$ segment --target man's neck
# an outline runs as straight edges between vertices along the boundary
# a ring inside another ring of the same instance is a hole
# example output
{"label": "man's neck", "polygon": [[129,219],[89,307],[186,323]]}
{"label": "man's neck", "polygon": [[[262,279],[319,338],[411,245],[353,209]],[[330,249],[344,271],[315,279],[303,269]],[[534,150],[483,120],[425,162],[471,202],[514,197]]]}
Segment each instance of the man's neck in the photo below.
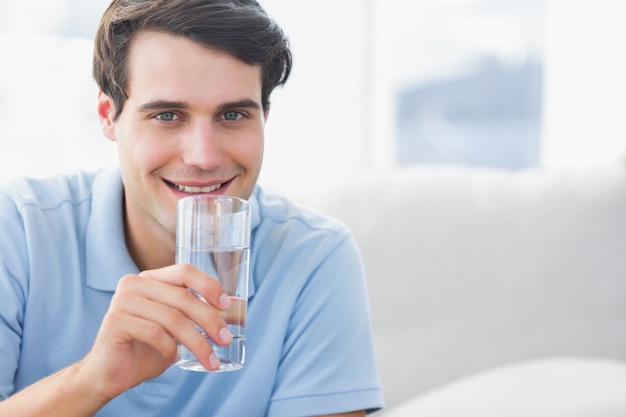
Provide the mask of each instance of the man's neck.
{"label": "man's neck", "polygon": [[140,271],[156,269],[171,265],[175,263],[175,236],[165,232],[162,228],[156,227],[147,229],[144,223],[130,220],[126,212],[124,217],[125,239],[126,245],[130,255]]}

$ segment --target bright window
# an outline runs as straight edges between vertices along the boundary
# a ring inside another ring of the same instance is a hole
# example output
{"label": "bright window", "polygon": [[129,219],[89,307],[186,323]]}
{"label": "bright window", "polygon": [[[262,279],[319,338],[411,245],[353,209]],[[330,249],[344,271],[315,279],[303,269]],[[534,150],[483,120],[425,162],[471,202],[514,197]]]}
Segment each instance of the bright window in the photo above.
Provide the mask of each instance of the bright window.
{"label": "bright window", "polygon": [[[458,164],[515,169],[539,166],[542,110],[543,44],[543,21],[544,13],[542,0],[476,0],[472,1],[426,1],[420,2],[402,1],[402,7],[393,7],[391,42],[396,82],[396,161],[400,164],[428,163],[433,164]],[[406,13],[412,6],[414,13]]]}

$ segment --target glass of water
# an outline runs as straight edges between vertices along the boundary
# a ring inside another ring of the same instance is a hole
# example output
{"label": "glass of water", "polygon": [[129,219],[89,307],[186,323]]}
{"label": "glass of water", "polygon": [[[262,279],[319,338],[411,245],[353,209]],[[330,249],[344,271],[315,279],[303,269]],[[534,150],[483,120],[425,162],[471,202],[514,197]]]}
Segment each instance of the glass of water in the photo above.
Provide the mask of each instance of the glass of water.
{"label": "glass of water", "polygon": [[[248,290],[251,217],[250,206],[246,200],[237,197],[218,195],[199,195],[179,199],[177,206],[176,241],[176,263],[191,263],[219,280],[231,300],[230,307],[221,314],[234,338],[229,346],[221,346],[211,342],[215,353],[221,364],[218,372],[238,370],[243,367],[245,359],[245,330]],[[184,369],[199,371],[208,371],[185,346],[179,344],[177,366]]]}

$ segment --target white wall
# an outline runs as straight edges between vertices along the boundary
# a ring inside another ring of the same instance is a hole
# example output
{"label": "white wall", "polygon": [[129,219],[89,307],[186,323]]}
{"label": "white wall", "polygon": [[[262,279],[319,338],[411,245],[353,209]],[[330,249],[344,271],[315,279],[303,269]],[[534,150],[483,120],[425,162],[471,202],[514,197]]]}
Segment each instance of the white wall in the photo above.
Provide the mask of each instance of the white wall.
{"label": "white wall", "polygon": [[544,81],[545,97],[544,106],[543,165],[550,168],[595,167],[617,165],[623,165],[626,159],[626,4],[623,0],[547,0],[545,55],[546,68]]}
{"label": "white wall", "polygon": [[362,168],[365,163],[364,145],[370,138],[368,97],[369,91],[366,76],[367,57],[364,5],[368,2],[363,0],[320,0],[313,2],[303,1],[263,0],[262,4],[284,29],[290,39],[294,57],[294,66],[292,75],[285,87],[275,91],[266,133],[266,152],[261,182],[276,188],[292,188],[299,185],[304,187],[333,180]]}
{"label": "white wall", "polygon": [[0,181],[22,175],[43,176],[72,171],[78,168],[93,170],[99,167],[112,165],[115,160],[115,146],[102,135],[96,112],[97,87],[91,76],[91,61],[92,41],[85,39],[65,39],[46,37],[39,35],[0,35],[0,47],[3,63],[0,67],[0,139],[2,147],[0,154]]}

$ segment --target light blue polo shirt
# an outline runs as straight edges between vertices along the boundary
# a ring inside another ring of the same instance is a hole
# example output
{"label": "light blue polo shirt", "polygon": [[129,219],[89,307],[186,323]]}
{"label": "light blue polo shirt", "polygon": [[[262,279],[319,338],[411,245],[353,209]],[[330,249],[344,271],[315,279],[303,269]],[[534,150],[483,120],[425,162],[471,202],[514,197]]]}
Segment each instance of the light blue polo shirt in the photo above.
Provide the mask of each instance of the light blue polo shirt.
{"label": "light blue polo shirt", "polygon": [[[253,212],[246,365],[243,370],[229,373],[198,373],[171,367],[159,377],[141,384],[110,402],[96,416],[213,416],[231,417],[323,415],[361,409],[377,410],[383,403],[375,363],[364,276],[359,252],[349,232],[341,223],[288,202],[257,187],[250,200]],[[90,348],[121,276],[139,271],[127,251],[123,233],[123,188],[119,172],[113,170],[93,174],[85,173],[42,180],[22,179],[0,189],[0,383],[0,399],[5,397],[82,358]]]}

